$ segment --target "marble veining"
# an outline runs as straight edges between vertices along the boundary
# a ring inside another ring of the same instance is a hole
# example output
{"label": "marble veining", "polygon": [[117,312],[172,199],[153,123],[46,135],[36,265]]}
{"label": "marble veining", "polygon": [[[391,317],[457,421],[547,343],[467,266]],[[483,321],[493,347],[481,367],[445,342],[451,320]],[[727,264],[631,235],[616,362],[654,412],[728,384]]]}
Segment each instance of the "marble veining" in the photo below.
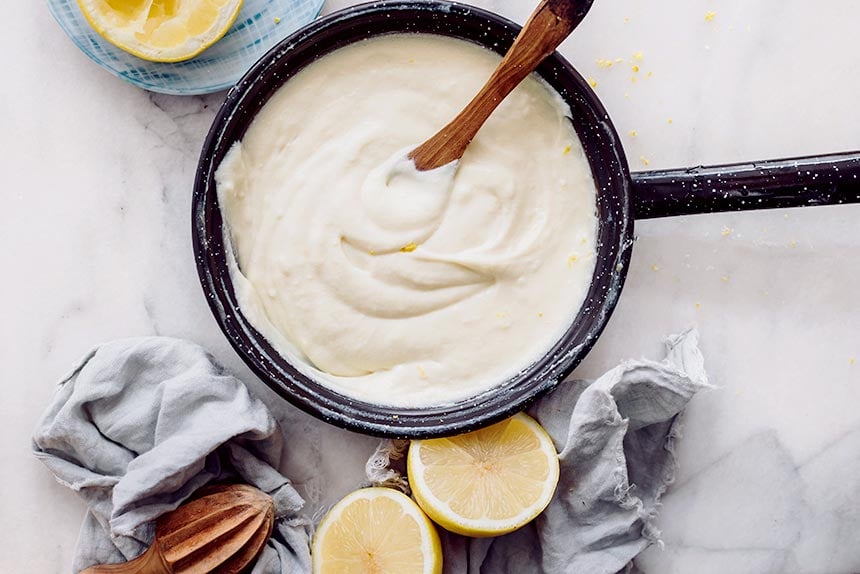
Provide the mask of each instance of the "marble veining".
{"label": "marble veining", "polygon": [[[191,251],[190,196],[199,149],[224,94],[182,98],[147,94],[112,77],[85,58],[56,26],[43,2],[11,2],[6,8],[8,27],[0,41],[4,88],[0,93],[0,167],[5,175],[0,216],[0,295],[6,304],[0,322],[0,504],[4,518],[0,540],[0,572],[67,572],[83,508],[74,495],[56,483],[28,451],[31,429],[63,374],[94,344],[117,337],[159,334],[189,338],[204,345],[266,400],[290,432],[286,468],[315,515],[364,480],[364,463],[377,441],[331,428],[283,404],[246,369],[219,332],[199,287]],[[637,558],[637,569],[648,574],[695,573],[860,573],[860,305],[860,205],[674,218],[639,222],[627,286],[609,326],[577,374],[594,377],[626,357],[656,356],[662,335],[697,324],[711,382],[718,387],[695,398],[684,418],[684,436],[676,446],[681,466],[658,519],[663,541]],[[811,4],[794,0],[666,0],[658,5],[640,0],[600,1],[561,51],[592,81],[621,135],[632,169],[644,170],[860,149],[860,60],[855,55],[860,4],[847,0]],[[526,0],[483,0],[476,3],[522,22],[533,7]],[[333,0],[327,12],[353,3]],[[310,459],[320,473],[304,471]]]}

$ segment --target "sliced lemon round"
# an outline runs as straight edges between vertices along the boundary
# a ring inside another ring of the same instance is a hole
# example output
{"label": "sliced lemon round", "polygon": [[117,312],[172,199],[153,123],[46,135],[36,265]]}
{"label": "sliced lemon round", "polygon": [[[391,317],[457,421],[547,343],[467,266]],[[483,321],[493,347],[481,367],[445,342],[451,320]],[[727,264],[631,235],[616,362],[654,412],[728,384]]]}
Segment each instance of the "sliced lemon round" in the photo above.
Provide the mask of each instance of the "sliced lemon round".
{"label": "sliced lemon round", "polygon": [[559,479],[559,465],[557,453],[550,437],[533,418],[519,413],[510,419],[480,430],[454,437],[412,441],[408,455],[408,477],[415,498],[420,506],[435,523],[452,532],[475,537],[494,536],[514,531],[531,521],[545,509],[554,494]]}
{"label": "sliced lemon round", "polygon": [[313,573],[318,574],[440,574],[442,570],[442,553],[440,541],[434,526],[417,504],[405,495],[393,489],[375,487],[358,490],[346,496],[333,507],[321,522],[314,536],[312,547]]}
{"label": "sliced lemon round", "polygon": [[239,13],[243,0],[77,0],[80,8],[91,26],[110,43],[142,59],[157,62],[179,62],[195,57],[222,38],[231,26]]}

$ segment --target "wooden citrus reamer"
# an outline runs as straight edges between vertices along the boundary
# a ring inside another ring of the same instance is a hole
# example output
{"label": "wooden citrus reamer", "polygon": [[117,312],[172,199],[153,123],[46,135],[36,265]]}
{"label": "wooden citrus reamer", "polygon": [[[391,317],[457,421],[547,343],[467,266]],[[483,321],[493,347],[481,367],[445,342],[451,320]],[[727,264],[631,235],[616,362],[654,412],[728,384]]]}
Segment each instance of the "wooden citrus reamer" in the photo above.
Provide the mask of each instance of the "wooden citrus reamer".
{"label": "wooden citrus reamer", "polygon": [[155,539],[149,549],[136,558],[126,563],[98,565],[87,568],[80,574],[203,574],[216,571],[222,574],[238,574],[256,559],[272,532],[274,521],[274,504],[272,498],[261,491],[248,485],[237,484],[207,487],[199,491],[201,495],[157,519]]}

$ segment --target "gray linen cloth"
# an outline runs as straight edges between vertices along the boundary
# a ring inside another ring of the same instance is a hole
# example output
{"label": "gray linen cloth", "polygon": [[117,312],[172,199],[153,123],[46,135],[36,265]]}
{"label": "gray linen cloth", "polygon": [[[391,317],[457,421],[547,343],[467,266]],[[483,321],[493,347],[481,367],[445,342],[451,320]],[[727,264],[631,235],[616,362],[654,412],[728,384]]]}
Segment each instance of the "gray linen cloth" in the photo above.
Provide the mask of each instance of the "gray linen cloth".
{"label": "gray linen cloth", "polygon": [[[141,553],[152,539],[154,518],[178,506],[203,484],[213,481],[240,481],[252,484],[275,496],[277,520],[274,536],[253,570],[254,574],[309,572],[310,520],[301,514],[302,499],[278,470],[285,442],[303,439],[280,430],[262,402],[251,397],[242,382],[224,372],[202,349],[190,343],[164,337],[117,341],[97,348],[62,383],[57,396],[35,433],[33,449],[62,483],[77,491],[90,507],[82,528],[74,566],[76,571],[94,563],[121,561]],[[530,411],[551,435],[560,454],[561,476],[557,492],[546,511],[529,526],[501,538],[471,539],[442,532],[446,573],[521,574],[530,572],[612,574],[626,569],[635,556],[660,536],[654,525],[661,495],[672,481],[676,465],[672,448],[679,433],[677,417],[698,389],[709,387],[695,330],[668,338],[665,361],[627,361],[593,382],[570,380],[539,402]],[[408,491],[408,481],[402,476],[404,441],[382,441],[367,465],[368,483],[392,485]]]}
{"label": "gray linen cloth", "polygon": [[89,506],[80,534],[73,566],[75,573],[93,564],[126,561],[148,548],[154,534],[154,519],[175,508],[205,484],[216,481],[249,483],[274,497],[276,521],[272,537],[254,568],[252,574],[304,573],[310,570],[308,540],[311,523],[299,514],[303,501],[287,479],[276,470],[282,457],[285,437],[263,403],[249,394],[245,385],[222,369],[206,351],[189,342],[167,338],[155,337],[115,341],[96,348],[62,381],[58,393],[36,429],[33,444],[34,453],[51,469],[58,481],[77,492]]}

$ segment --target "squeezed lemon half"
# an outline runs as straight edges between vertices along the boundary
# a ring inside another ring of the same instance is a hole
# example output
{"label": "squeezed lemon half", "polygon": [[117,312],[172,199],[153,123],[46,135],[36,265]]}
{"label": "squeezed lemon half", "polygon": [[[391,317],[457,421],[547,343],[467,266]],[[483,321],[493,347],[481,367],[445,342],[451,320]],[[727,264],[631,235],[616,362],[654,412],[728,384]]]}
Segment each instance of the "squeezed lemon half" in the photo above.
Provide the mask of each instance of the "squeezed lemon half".
{"label": "squeezed lemon half", "polygon": [[523,413],[481,430],[454,437],[412,441],[408,455],[408,475],[413,494],[419,505],[435,523],[452,532],[475,537],[495,536],[516,530],[538,516],[550,502],[557,486],[559,477],[559,465],[557,453],[550,437],[535,420]]}
{"label": "squeezed lemon half", "polygon": [[226,34],[238,15],[243,0],[77,0],[85,17],[95,30],[110,43],[140,58],[155,62],[178,62],[193,58],[214,44]]}
{"label": "squeezed lemon half", "polygon": [[440,574],[442,570],[442,553],[440,541],[434,526],[416,503],[400,492],[389,488],[374,487],[357,490],[339,501],[322,520],[314,536],[312,547],[313,574]]}

